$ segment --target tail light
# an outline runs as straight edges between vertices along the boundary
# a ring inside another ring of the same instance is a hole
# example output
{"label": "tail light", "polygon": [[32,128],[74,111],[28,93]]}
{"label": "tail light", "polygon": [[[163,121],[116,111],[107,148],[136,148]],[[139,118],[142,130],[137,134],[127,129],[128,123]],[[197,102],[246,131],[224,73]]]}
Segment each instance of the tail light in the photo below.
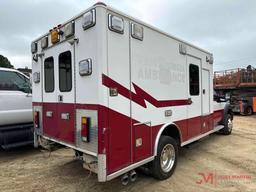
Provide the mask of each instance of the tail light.
{"label": "tail light", "polygon": [[34,126],[35,128],[39,128],[39,113],[40,112],[36,111],[34,113]]}
{"label": "tail light", "polygon": [[82,140],[88,142],[89,142],[89,136],[90,122],[90,118],[84,117],[82,117],[81,120],[81,132]]}

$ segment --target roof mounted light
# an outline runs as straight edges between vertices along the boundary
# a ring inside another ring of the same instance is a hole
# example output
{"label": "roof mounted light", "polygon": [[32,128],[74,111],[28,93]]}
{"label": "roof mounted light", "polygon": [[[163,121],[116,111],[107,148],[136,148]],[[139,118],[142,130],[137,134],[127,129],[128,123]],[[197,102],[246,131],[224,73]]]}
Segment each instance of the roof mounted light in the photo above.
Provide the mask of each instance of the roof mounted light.
{"label": "roof mounted light", "polygon": [[40,81],[40,72],[34,72],[33,75],[33,79],[34,83],[39,83]]}
{"label": "roof mounted light", "polygon": [[206,57],[206,62],[209,62],[209,64],[213,64],[214,60],[212,53],[211,55],[207,56]]}
{"label": "roof mounted light", "polygon": [[73,36],[75,32],[75,22],[73,21],[65,25],[64,30],[64,34],[66,38]]}
{"label": "roof mounted light", "polygon": [[131,34],[133,38],[137,39],[142,41],[143,39],[143,27],[137,24],[133,23],[131,25]]}
{"label": "roof mounted light", "polygon": [[187,54],[187,48],[185,44],[184,43],[180,43],[179,46],[179,50],[180,54],[185,55]]}
{"label": "roof mounted light", "polygon": [[37,42],[32,42],[31,45],[31,50],[32,54],[36,53],[37,51]]}
{"label": "roof mounted light", "polygon": [[92,61],[89,57],[89,59],[83,60],[79,62],[79,74],[82,76],[87,76],[92,74]]}
{"label": "roof mounted light", "polygon": [[120,17],[109,14],[108,21],[109,29],[118,33],[119,33],[123,34],[124,32],[124,22],[122,18]]}
{"label": "roof mounted light", "polygon": [[85,30],[95,25],[96,23],[96,13],[95,9],[92,9],[92,10],[88,12],[83,15],[82,26],[84,30]]}
{"label": "roof mounted light", "polygon": [[59,35],[57,27],[53,28],[55,29],[50,30],[51,38],[51,43],[54,44],[58,42],[59,42],[60,38],[59,40]]}
{"label": "roof mounted light", "polygon": [[48,36],[47,36],[41,39],[41,48],[44,49],[48,47]]}

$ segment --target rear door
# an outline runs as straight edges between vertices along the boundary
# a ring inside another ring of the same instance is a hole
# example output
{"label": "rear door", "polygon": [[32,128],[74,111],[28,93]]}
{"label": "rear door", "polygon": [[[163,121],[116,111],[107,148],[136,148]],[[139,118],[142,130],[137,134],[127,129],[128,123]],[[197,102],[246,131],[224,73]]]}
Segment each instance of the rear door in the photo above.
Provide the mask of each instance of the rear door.
{"label": "rear door", "polygon": [[43,87],[43,108],[44,134],[55,139],[73,144],[74,144],[75,138],[74,108],[75,101],[74,94],[75,90],[74,81],[74,73],[75,69],[74,58],[74,50],[73,45],[71,45],[67,42],[62,42],[62,43],[52,47],[44,51],[44,55],[42,59],[43,65],[43,76],[44,80]]}

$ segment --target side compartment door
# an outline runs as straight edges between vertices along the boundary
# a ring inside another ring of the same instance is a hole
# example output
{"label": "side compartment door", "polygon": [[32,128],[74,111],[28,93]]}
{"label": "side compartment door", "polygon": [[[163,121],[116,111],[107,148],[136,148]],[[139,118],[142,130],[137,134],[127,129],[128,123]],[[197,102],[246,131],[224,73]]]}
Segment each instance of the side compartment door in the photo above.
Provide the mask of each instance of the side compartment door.
{"label": "side compartment door", "polygon": [[[157,87],[154,87],[156,81],[151,78],[142,78],[141,72],[145,70],[150,69],[151,64],[148,57],[151,50],[150,47],[155,43],[150,40],[145,39],[141,41],[130,36],[131,56],[131,92],[132,90],[131,99],[132,99],[131,106],[132,130],[132,147],[133,163],[138,162],[151,156],[152,156],[152,118],[154,117],[148,115],[150,110],[153,109],[148,106],[146,106],[146,102],[144,100],[143,95],[140,94],[138,90],[144,91],[147,93],[152,94],[152,89],[157,89]],[[150,32],[144,28],[146,34],[150,34]],[[157,113],[157,111],[154,112]]]}
{"label": "side compartment door", "polygon": [[188,138],[192,138],[199,135],[201,132],[201,117],[202,113],[201,104],[202,100],[201,99],[201,60],[198,59],[190,56],[188,56],[187,61],[189,81],[188,84],[189,84],[188,89],[189,100],[191,100],[191,105],[188,105],[188,113],[187,111],[188,117]]}
{"label": "side compartment door", "polygon": [[[107,76],[104,81],[108,84],[109,90],[109,132],[108,161],[108,172],[113,172],[118,170],[130,164],[131,164],[131,130],[130,107],[130,74],[129,51],[129,22],[120,16],[119,15],[110,13],[108,17],[113,18],[123,20],[124,24],[123,33],[118,33],[118,32],[107,29],[108,47],[108,74],[103,74],[103,76]],[[118,91],[118,94],[111,94],[112,90],[114,92]]]}

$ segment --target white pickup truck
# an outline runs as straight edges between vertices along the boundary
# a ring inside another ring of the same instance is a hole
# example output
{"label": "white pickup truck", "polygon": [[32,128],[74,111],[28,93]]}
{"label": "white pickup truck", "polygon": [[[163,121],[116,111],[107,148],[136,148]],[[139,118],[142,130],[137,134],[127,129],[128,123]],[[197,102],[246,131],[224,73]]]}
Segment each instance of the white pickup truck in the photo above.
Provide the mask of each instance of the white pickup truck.
{"label": "white pickup truck", "polygon": [[17,70],[4,68],[0,68],[0,147],[6,149],[10,148],[29,144],[33,142],[33,136],[32,129],[33,125],[32,114],[32,94],[29,78]]}

